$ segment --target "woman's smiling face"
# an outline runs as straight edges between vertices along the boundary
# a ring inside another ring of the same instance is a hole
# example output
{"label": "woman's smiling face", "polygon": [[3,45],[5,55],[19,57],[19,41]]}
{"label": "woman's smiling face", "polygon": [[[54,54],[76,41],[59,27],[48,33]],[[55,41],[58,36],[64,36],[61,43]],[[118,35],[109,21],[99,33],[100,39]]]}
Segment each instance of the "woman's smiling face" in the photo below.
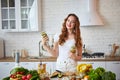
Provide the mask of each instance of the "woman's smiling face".
{"label": "woman's smiling face", "polygon": [[66,22],[66,28],[69,30],[73,29],[75,26],[75,24],[76,20],[74,16],[69,16]]}

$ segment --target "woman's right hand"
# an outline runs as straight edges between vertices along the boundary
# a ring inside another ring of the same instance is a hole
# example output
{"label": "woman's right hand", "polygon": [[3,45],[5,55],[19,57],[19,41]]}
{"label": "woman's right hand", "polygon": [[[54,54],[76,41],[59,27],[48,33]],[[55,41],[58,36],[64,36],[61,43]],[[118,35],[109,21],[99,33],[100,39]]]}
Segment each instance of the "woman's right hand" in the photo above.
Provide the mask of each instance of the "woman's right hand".
{"label": "woman's right hand", "polygon": [[48,36],[46,32],[41,32],[42,41],[42,45],[46,45],[46,44],[49,40]]}
{"label": "woman's right hand", "polygon": [[46,37],[42,37],[42,45],[46,45],[49,40],[48,36],[44,36]]}

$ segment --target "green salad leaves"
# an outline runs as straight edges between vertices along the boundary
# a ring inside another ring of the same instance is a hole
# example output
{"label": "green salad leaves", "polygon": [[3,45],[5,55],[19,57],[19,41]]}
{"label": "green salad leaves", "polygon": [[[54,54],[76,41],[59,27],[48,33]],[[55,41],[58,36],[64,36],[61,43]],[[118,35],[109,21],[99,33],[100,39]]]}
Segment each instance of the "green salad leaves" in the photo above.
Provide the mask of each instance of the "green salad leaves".
{"label": "green salad leaves", "polygon": [[99,67],[95,69],[91,69],[90,72],[86,73],[90,76],[90,79],[88,80],[116,80],[116,76],[115,73],[114,73],[110,71],[106,71],[103,67]]}

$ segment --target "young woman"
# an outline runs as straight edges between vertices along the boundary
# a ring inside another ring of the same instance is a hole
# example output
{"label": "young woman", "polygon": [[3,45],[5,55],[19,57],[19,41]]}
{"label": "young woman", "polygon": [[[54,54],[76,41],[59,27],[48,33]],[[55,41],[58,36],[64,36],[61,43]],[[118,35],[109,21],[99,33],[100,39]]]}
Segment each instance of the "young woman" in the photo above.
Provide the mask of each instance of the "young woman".
{"label": "young woman", "polygon": [[[46,43],[48,39],[48,37],[46,37],[42,38],[42,42],[43,48],[53,55],[53,56],[57,57],[56,67],[56,71],[57,70],[64,72],[70,71],[71,72],[75,72],[76,70],[77,61],[80,61],[82,57],[82,43],[80,29],[80,25],[79,18],[74,14],[69,14],[64,20],[64,24],[63,22],[61,33],[59,35],[55,35],[54,40],[54,46],[55,47],[51,48],[47,45],[46,44]],[[75,50],[71,51],[71,49],[73,46]]]}

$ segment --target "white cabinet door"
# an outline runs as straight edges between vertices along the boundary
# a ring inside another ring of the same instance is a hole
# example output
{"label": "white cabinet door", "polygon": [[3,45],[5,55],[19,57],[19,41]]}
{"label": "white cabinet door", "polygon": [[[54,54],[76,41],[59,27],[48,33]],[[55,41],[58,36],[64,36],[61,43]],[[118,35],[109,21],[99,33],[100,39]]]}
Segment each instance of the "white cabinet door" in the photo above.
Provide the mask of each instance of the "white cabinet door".
{"label": "white cabinet door", "polygon": [[[11,31],[16,31],[18,29],[16,28],[16,5],[15,2],[16,2],[15,0],[11,0],[11,1],[10,0],[0,0],[0,3],[1,3],[0,13],[1,12],[1,27],[2,27],[2,30],[11,30]],[[10,2],[9,2],[10,1]]]}
{"label": "white cabinet door", "polygon": [[35,69],[35,63],[33,62],[21,62],[20,65],[21,66],[29,70],[31,70]]}
{"label": "white cabinet door", "polygon": [[13,62],[0,62],[0,80],[3,80],[1,79],[10,75],[10,71],[15,67],[15,63]]}
{"label": "white cabinet door", "polygon": [[0,20],[1,22],[0,26],[1,24],[1,29],[5,31],[12,32],[24,32],[35,31],[39,31],[41,24],[41,0],[0,0],[1,5],[0,8],[1,16]]}
{"label": "white cabinet door", "polygon": [[91,61],[89,62],[78,62],[78,64],[84,63],[87,64],[92,64],[93,68],[96,69],[97,67],[101,67],[105,68],[105,62],[102,62],[98,61],[100,62]]}
{"label": "white cabinet door", "polygon": [[51,67],[50,66],[51,73],[55,72],[56,70],[56,62],[53,62],[49,63]]}
{"label": "white cabinet door", "polygon": [[41,21],[40,22],[41,18],[41,14],[40,16],[41,10],[41,0],[18,0],[18,3],[21,4],[17,7],[19,7],[19,18],[16,19],[20,22],[17,23],[21,26],[19,26],[19,31],[39,31],[39,27],[42,25],[40,25]]}
{"label": "white cabinet door", "polygon": [[111,62],[106,62],[106,70],[114,72],[116,75],[116,80],[120,80],[120,61],[109,61]]}

